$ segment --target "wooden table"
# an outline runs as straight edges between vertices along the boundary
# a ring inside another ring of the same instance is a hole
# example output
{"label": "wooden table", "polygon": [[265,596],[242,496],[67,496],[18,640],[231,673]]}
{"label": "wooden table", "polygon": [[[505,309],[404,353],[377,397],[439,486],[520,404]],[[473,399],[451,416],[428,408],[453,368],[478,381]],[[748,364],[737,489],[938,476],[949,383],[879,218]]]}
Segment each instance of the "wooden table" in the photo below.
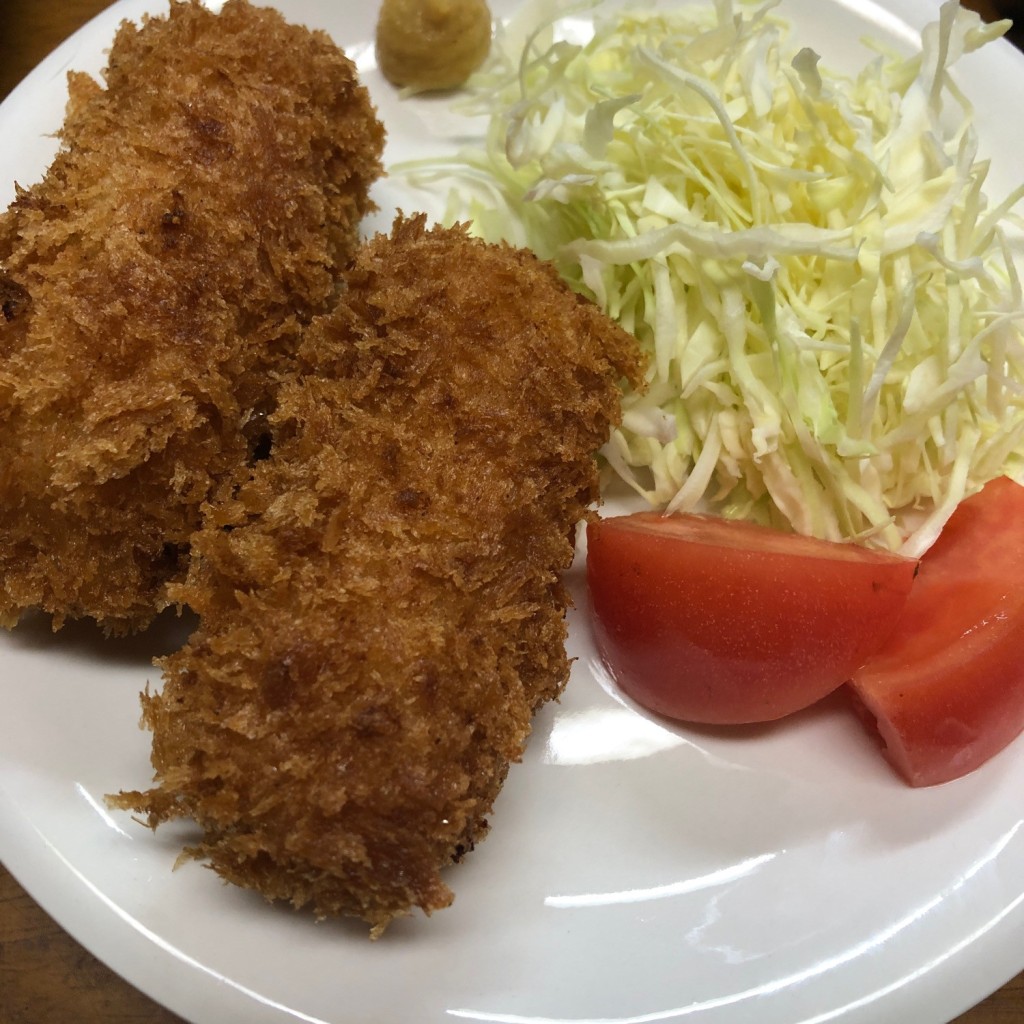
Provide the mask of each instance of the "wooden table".
{"label": "wooden table", "polygon": [[[24,891],[6,869],[0,866],[0,1024],[164,1024],[181,1024],[180,1019],[130,986],[65,933]],[[64,38],[107,5],[106,0],[5,0],[3,58],[0,62],[0,99]],[[957,1024],[1022,1024],[1024,1020],[1024,971],[997,992],[957,1020]],[[981,0],[966,3],[987,15],[995,14],[1000,4]],[[1022,6],[1018,1],[1002,8]]]}

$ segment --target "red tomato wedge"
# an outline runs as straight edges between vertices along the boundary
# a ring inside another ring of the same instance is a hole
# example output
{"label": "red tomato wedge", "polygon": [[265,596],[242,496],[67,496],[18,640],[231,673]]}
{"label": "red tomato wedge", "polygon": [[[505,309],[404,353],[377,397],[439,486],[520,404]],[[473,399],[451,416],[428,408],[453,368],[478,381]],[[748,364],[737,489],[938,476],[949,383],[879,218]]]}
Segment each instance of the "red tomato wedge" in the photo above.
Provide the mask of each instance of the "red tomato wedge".
{"label": "red tomato wedge", "polygon": [[1000,477],[960,504],[934,545],[922,558],[919,575],[895,631],[853,676],[851,684],[867,723],[877,727],[887,758],[912,786],[925,786],[945,782],[974,770],[1013,740],[1024,728],[1024,487]]}
{"label": "red tomato wedge", "polygon": [[916,569],[916,561],[850,544],[821,541],[742,522],[697,515],[666,516],[654,512],[597,520],[589,524],[587,575],[596,642],[602,656],[621,689],[646,708],[676,719],[698,723],[735,724],[771,721],[812,704],[840,686],[889,634],[910,590]]}

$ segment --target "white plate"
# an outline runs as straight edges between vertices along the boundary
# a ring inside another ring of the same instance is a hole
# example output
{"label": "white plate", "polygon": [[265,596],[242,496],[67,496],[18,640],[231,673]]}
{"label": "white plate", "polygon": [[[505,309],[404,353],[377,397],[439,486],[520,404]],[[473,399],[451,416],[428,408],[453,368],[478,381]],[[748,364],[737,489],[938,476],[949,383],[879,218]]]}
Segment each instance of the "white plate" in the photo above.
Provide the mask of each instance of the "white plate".
{"label": "white plate", "polygon": [[[400,922],[374,945],[355,922],[315,923],[220,882],[197,863],[170,870],[189,827],[165,827],[156,835],[103,807],[104,793],[148,784],[148,735],[138,730],[137,691],[158,677],[148,665],[154,648],[175,643],[173,623],[133,641],[105,642],[83,624],[54,637],[38,620],[0,638],[0,856],[21,883],[72,934],[131,982],[187,1019],[204,1024],[283,1022],[423,1024],[459,1020],[539,1024],[686,1021],[708,1024],[937,1023],[954,1017],[1024,968],[1024,741],[1014,745],[974,775],[940,788],[914,792],[893,777],[854,719],[833,701],[771,728],[719,732],[665,728],[617,700],[596,668],[582,596],[572,620],[571,653],[579,658],[563,702],[542,712],[525,763],[513,769],[493,817],[493,833],[449,878],[458,896],[450,911]],[[66,68],[97,71],[118,20],[140,15],[145,0],[131,0],[103,13],[38,67],[0,109],[0,198],[9,201],[15,179],[28,185],[42,173],[55,147],[48,133],[61,121]],[[360,0],[291,0],[280,5],[290,18],[325,28],[358,59],[390,132],[390,158],[445,144],[429,137],[452,129],[440,102],[399,102],[372,67],[372,6]],[[858,65],[866,56],[855,41],[866,31],[906,47],[938,8],[925,0],[889,0],[884,9],[864,1],[784,0],[781,10],[832,65]],[[995,191],[1010,185],[1024,158],[1024,120],[1007,114],[1024,93],[1024,60],[1002,42],[961,65],[959,75],[978,105],[981,136],[995,159]],[[378,193],[385,210],[403,199],[399,182],[387,182]]]}

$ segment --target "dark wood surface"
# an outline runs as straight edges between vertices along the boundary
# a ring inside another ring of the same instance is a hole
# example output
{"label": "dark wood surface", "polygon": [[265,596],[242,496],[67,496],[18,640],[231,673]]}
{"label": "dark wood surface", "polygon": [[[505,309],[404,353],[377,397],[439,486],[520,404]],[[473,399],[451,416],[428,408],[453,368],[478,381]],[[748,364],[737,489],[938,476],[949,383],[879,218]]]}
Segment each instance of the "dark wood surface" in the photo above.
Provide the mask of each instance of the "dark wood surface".
{"label": "dark wood surface", "polygon": [[[182,1024],[179,1018],[140,993],[95,958],[64,931],[33,901],[4,867],[0,866],[0,1024]],[[29,70],[78,27],[108,5],[105,0],[1,0],[0,100],[6,95]],[[956,1024],[1024,1024],[1024,971],[982,1003],[958,1018]],[[1000,9],[1021,8],[1021,2],[1001,4],[979,0],[966,4],[994,17]]]}

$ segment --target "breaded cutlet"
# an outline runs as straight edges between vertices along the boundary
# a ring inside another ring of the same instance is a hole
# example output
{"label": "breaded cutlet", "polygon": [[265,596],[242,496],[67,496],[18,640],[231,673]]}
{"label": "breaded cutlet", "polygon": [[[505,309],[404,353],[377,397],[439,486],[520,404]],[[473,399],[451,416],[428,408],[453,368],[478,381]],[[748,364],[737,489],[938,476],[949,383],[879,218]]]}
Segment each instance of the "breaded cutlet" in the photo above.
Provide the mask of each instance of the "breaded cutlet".
{"label": "breaded cutlet", "polygon": [[359,251],[340,306],[307,328],[271,419],[272,449],[234,500],[213,510],[194,542],[190,574],[172,596],[199,614],[199,627],[185,648],[165,660],[162,692],[143,695],[144,722],[153,732],[154,789],[114,797],[115,805],[146,814],[152,827],[176,817],[194,817],[204,836],[194,851],[227,880],[321,915],[353,915],[368,921],[373,936],[409,910],[438,911],[454,898],[441,873],[479,841],[510,764],[521,758],[535,709],[561,692],[570,671],[565,649],[567,594],[558,576],[574,558],[574,527],[599,495],[595,454],[618,419],[621,381],[639,382],[640,362],[635,341],[591,304],[568,290],[551,267],[523,251],[473,240],[461,229],[426,228],[423,216],[396,221],[391,237],[379,236]]}
{"label": "breaded cutlet", "polygon": [[371,182],[380,174],[384,132],[353,65],[325,34],[289,24],[275,11],[229,0],[218,15],[196,2],[172,2],[167,16],[121,25],[110,51],[104,87],[84,74],[73,74],[60,151],[41,182],[18,193],[0,222],[0,621],[10,628],[29,607],[53,613],[55,628],[67,617],[94,617],[112,634],[144,627],[165,602],[164,584],[184,573],[190,534],[200,525],[200,508],[244,480],[273,402],[271,371],[291,354],[301,326],[333,304],[338,273],[355,249]]}

